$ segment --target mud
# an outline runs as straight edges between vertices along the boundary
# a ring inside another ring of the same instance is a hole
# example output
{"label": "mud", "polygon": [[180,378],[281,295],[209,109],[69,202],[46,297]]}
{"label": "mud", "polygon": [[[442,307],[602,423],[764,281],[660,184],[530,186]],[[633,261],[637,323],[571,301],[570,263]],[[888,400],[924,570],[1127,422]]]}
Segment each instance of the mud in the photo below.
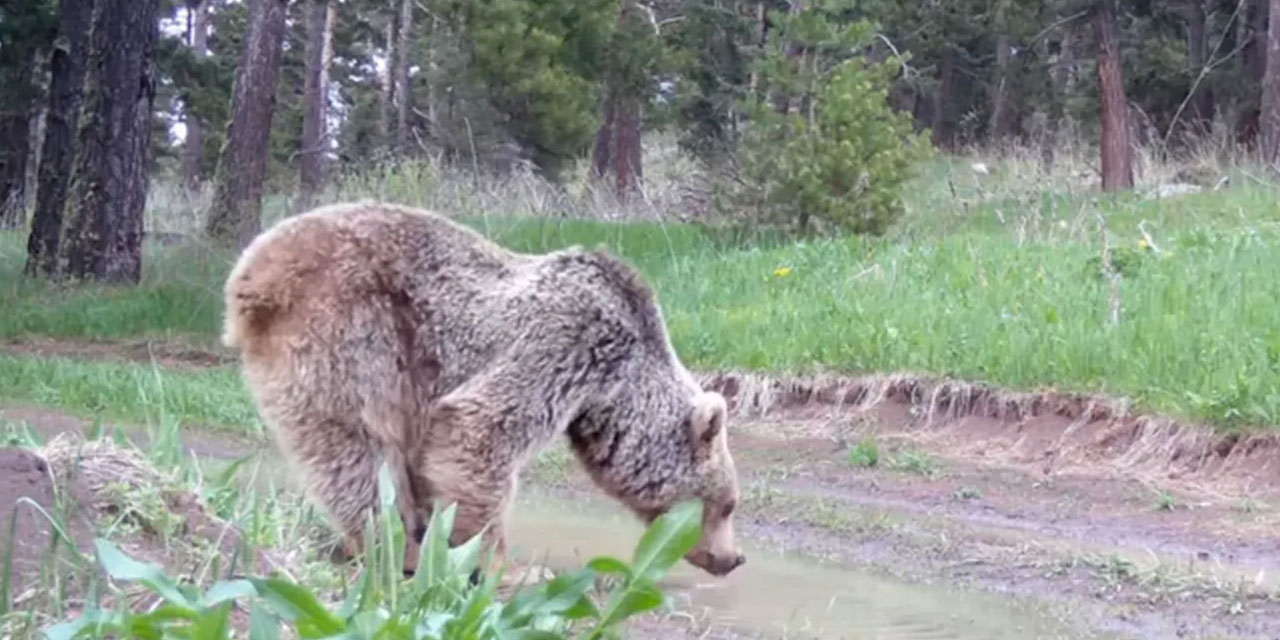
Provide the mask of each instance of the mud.
{"label": "mud", "polygon": [[[723,632],[758,632],[771,636],[826,638],[881,638],[888,640],[919,638],[988,639],[1101,637],[1052,616],[1033,604],[998,595],[955,588],[944,584],[925,585],[909,583],[841,567],[831,567],[809,558],[766,549],[747,543],[743,549],[750,557],[750,568],[721,579],[711,578],[686,564],[678,565],[661,584],[680,609],[691,612],[710,630]],[[643,532],[641,527],[620,511],[544,499],[521,501],[510,532],[515,555],[559,569],[572,568],[601,553],[628,559],[632,542]]]}
{"label": "mud", "polygon": [[[965,383],[908,376],[779,380],[732,374],[704,375],[706,384],[727,394],[735,416],[730,428],[744,492],[736,527],[753,556],[740,573],[720,582],[683,567],[670,578],[679,610],[636,622],[635,638],[848,637],[1280,638],[1280,441],[1273,433],[1229,434],[1176,419],[1138,414],[1121,401],[1081,395],[1007,392]],[[521,508],[512,526],[515,537],[549,552],[557,563],[583,560],[594,550],[627,556],[641,529],[593,487],[559,446],[542,455],[523,477]],[[274,461],[269,444],[225,438],[194,429],[183,433],[183,447],[201,457],[228,461],[253,450]],[[45,434],[74,429],[79,419],[49,410],[11,406],[0,415]],[[879,457],[874,465],[850,452],[871,442]],[[577,513],[556,510],[568,500]]]}
{"label": "mud", "polygon": [[[0,527],[0,548],[11,554],[8,573],[0,577],[10,585],[8,597],[10,603],[21,603],[31,598],[33,588],[38,584],[42,567],[59,558],[53,547],[56,535],[52,518],[62,514],[53,477],[45,458],[28,450],[4,447],[0,452],[0,506],[3,516]],[[65,532],[77,547],[86,549],[91,540],[90,529],[82,518],[73,517],[65,520]]]}

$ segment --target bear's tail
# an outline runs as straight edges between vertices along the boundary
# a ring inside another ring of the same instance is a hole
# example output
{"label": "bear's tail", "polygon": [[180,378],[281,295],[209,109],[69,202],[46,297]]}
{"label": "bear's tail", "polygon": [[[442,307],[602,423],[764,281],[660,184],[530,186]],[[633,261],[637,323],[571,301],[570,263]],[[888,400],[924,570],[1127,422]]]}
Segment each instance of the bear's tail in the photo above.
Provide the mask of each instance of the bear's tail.
{"label": "bear's tail", "polygon": [[260,251],[265,242],[259,240],[246,248],[228,276],[224,290],[224,316],[221,342],[225,347],[241,349],[249,347],[269,330],[277,317],[288,310],[299,290],[290,286],[298,284],[287,280],[288,269],[283,269],[278,256],[273,255],[271,251]]}
{"label": "bear's tail", "polygon": [[265,333],[270,326],[272,320],[283,308],[276,300],[250,292],[230,292],[226,299],[226,310],[221,341],[223,345],[230,348],[243,349],[247,342]]}

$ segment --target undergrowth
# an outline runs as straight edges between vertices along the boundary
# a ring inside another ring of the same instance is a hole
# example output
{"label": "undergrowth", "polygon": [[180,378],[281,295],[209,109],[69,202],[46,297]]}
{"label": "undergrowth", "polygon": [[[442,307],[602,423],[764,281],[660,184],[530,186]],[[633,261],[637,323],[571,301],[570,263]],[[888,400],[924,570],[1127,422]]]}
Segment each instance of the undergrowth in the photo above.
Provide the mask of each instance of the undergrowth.
{"label": "undergrowth", "polygon": [[[77,618],[51,626],[45,631],[48,640],[117,637],[216,639],[238,637],[260,640],[279,638],[282,624],[300,638],[529,639],[583,638],[587,640],[619,637],[620,625],[630,617],[662,607],[665,600],[656,582],[695,545],[701,532],[701,502],[681,503],[652,523],[637,544],[630,562],[610,556],[593,557],[583,568],[520,589],[505,601],[498,596],[502,572],[484,574],[478,584],[471,584],[472,572],[488,563],[482,555],[479,535],[452,549],[448,544],[455,511],[453,505],[433,511],[413,578],[404,579],[401,553],[406,533],[394,506],[394,489],[384,466],[379,477],[381,506],[378,526],[370,527],[361,569],[352,588],[336,603],[326,603],[322,594],[284,577],[238,577],[219,581],[203,589],[168,576],[161,567],[132,559],[107,539],[95,539],[96,558],[113,582],[142,584],[164,604],[148,607],[100,607],[93,603]],[[247,634],[234,628],[231,615],[234,606],[248,608]],[[609,578],[609,589],[597,589],[600,578]]]}
{"label": "undergrowth", "polygon": [[[489,564],[478,535],[457,547],[448,546],[455,510],[453,505],[440,505],[432,512],[413,577],[404,578],[402,553],[406,532],[395,505],[395,488],[384,465],[378,479],[380,510],[371,518],[354,580],[335,579],[333,565],[323,559],[314,529],[324,524],[299,497],[241,482],[246,456],[213,473],[183,455],[173,422],[153,426],[145,458],[158,469],[172,469],[175,480],[199,493],[216,515],[243,532],[236,557],[255,558],[261,549],[293,559],[268,575],[245,570],[245,561],[221,557],[217,547],[158,533],[164,565],[133,557],[118,538],[132,530],[101,523],[90,558],[76,552],[67,532],[65,505],[47,511],[29,500],[15,506],[9,525],[20,509],[34,508],[52,523],[65,567],[55,555],[44,555],[39,588],[28,592],[23,603],[0,599],[0,620],[7,637],[34,637],[33,622],[49,640],[121,637],[152,638],[332,638],[497,639],[616,638],[627,619],[668,604],[657,583],[695,545],[701,534],[701,502],[686,501],[653,522],[640,537],[629,560],[603,555],[545,581],[502,588],[506,565],[472,583],[474,571]],[[178,517],[160,501],[112,493],[109,498],[141,508],[137,525],[145,529]],[[86,439],[108,438],[125,448],[135,446],[121,431],[94,428]],[[178,559],[199,554],[203,569],[175,574],[175,567],[189,564]],[[23,446],[41,447],[38,436],[22,433]],[[79,594],[71,595],[58,585],[81,583]],[[4,554],[6,574],[13,549],[12,536]]]}

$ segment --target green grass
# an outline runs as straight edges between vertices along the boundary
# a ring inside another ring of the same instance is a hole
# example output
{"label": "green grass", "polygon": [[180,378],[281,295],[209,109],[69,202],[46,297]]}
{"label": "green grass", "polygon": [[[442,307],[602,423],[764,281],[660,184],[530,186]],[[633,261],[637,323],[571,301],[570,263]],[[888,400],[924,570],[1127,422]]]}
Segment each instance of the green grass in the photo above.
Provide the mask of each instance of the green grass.
{"label": "green grass", "polygon": [[149,365],[110,362],[82,361],[60,358],[34,358],[0,355],[0,400],[22,402],[62,410],[76,415],[137,423],[160,419],[204,426],[257,433],[262,430],[261,422],[235,368],[222,368],[191,372],[180,372]]}
{"label": "green grass", "polygon": [[[604,244],[636,264],[657,289],[678,351],[695,368],[741,368],[771,372],[914,372],[956,376],[1016,388],[1048,387],[1129,396],[1143,408],[1230,425],[1280,426],[1280,315],[1273,311],[1280,294],[1280,214],[1274,189],[1243,179],[1227,190],[1162,201],[1065,195],[990,194],[975,205],[944,209],[945,199],[920,197],[891,238],[848,238],[791,244],[733,245],[692,225],[488,217],[466,221],[495,239],[517,250],[539,252],[574,244]],[[197,247],[150,249],[143,285],[125,289],[94,287],[62,290],[22,281],[22,239],[7,234],[0,242],[0,339],[36,335],[91,338],[180,337],[211,342],[219,330],[221,281],[234,256]],[[1120,321],[1111,324],[1111,286],[1099,275],[1097,214],[1106,217],[1111,247],[1125,275],[1119,286]],[[1143,225],[1161,253],[1138,248]],[[12,396],[42,387],[28,380],[7,393]],[[970,186],[955,197],[967,201],[980,195]],[[926,202],[939,208],[931,213],[920,210]],[[242,405],[228,410],[240,421]]]}

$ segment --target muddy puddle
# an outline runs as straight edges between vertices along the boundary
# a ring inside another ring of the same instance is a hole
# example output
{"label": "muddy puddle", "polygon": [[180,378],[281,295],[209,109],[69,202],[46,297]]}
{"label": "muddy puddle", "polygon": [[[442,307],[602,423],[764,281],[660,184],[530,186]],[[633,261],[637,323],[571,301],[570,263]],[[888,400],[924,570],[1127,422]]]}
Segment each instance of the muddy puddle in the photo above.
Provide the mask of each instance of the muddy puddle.
{"label": "muddy puddle", "polygon": [[[743,545],[749,563],[726,578],[713,578],[682,562],[664,579],[663,588],[673,596],[677,608],[711,623],[746,633],[763,633],[774,637],[866,640],[972,640],[1103,637],[1083,632],[1034,607],[992,594],[968,592],[942,586],[902,583],[841,568],[825,567],[814,560]],[[540,563],[557,570],[578,567],[595,555],[606,554],[629,560],[643,529],[631,516],[596,505],[568,504],[542,498],[519,500],[509,525],[510,543],[517,558]]]}

